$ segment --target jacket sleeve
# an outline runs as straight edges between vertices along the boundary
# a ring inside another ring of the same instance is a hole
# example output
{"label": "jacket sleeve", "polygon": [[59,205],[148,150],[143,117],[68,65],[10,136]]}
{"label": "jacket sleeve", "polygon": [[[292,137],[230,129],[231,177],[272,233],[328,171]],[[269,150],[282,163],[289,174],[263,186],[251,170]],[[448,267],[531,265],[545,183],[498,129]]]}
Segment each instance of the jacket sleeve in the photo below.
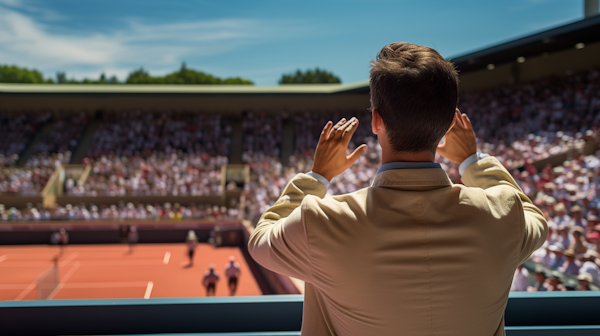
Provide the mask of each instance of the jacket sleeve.
{"label": "jacket sleeve", "polygon": [[519,255],[521,263],[527,260],[533,251],[542,246],[548,234],[548,226],[545,218],[543,214],[523,192],[505,167],[495,157],[488,157],[473,164],[467,168],[462,178],[463,183],[468,187],[479,187],[487,191],[492,188],[503,186],[512,188],[518,199],[518,204],[522,213],[521,220],[522,232],[523,232],[521,249]]}
{"label": "jacket sleeve", "polygon": [[312,177],[305,174],[298,174],[286,186],[281,197],[261,216],[254,231],[250,237],[248,244],[249,253],[254,260],[266,268],[281,274],[294,277],[308,282],[311,274],[309,247],[301,203],[306,196],[311,195],[321,198],[325,197],[326,191],[325,186]]}

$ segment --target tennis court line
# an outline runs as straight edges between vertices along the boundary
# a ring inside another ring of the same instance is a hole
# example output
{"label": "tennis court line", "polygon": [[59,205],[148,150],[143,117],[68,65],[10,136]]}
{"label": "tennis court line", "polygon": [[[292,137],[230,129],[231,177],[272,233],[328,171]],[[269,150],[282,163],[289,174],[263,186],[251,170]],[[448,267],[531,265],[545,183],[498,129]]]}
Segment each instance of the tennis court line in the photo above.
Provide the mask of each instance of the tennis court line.
{"label": "tennis court line", "polygon": [[[153,265],[157,265],[164,264],[164,258],[162,262],[158,260],[155,259],[151,260],[117,260],[113,261],[107,260],[81,260],[78,262],[87,266],[132,266]],[[25,268],[43,266],[48,266],[48,262],[8,262],[2,264],[0,268],[6,268],[10,267],[21,268]],[[61,262],[59,267],[65,267],[69,265],[72,260],[65,263]]]}
{"label": "tennis court line", "polygon": [[4,254],[9,257],[11,258],[9,259],[46,259],[55,255],[56,255],[56,251],[54,249],[53,251],[49,251],[45,253],[10,253]]}
{"label": "tennis court line", "polygon": [[36,287],[37,279],[37,277],[29,286],[14,299],[15,301],[19,301],[23,299],[28,293]]}
{"label": "tennis court line", "polygon": [[108,260],[100,261],[86,261],[80,260],[80,263],[85,264],[85,266],[125,266],[148,265],[160,265],[161,261],[155,259],[153,260],[118,260],[112,261]]}
{"label": "tennis court line", "polygon": [[66,266],[75,258],[80,254],[77,252],[73,252],[64,260],[59,263],[59,266]]}
{"label": "tennis court line", "polygon": [[147,282],[105,282],[103,283],[72,283],[64,284],[63,288],[116,288],[137,287],[142,287],[147,286]]}
{"label": "tennis court line", "polygon": [[[71,283],[63,284],[62,288],[115,288],[138,287],[147,287],[148,283],[144,281],[145,282],[113,282],[91,283]],[[0,286],[0,290],[24,289],[28,288],[29,284],[5,284]]]}
{"label": "tennis court line", "polygon": [[170,251],[166,251],[163,260],[163,264],[167,265],[169,262],[171,255]]}
{"label": "tennis court line", "polygon": [[4,290],[19,289],[25,289],[30,285],[26,284],[3,284],[5,285],[0,285],[0,290]]}
{"label": "tennis court line", "polygon": [[154,285],[152,281],[149,281],[147,285],[147,287],[144,295],[144,299],[149,299]]}
{"label": "tennis court line", "polygon": [[64,287],[66,281],[70,278],[80,265],[80,263],[76,262],[69,270],[61,280],[60,283],[48,297],[47,300],[52,300],[57,293]]}
{"label": "tennis court line", "polygon": [[[15,258],[11,256],[11,261],[15,261],[4,264],[3,263],[3,267],[24,267],[43,266],[47,266],[49,262],[43,261],[20,261],[14,260]],[[59,262],[59,266],[63,267],[68,265],[71,261],[80,254],[76,252],[72,252],[65,260]],[[4,255],[0,258],[0,262],[4,261],[8,259],[8,255]]]}
{"label": "tennis court line", "polygon": [[6,262],[1,265],[0,268],[17,267],[25,267],[25,268],[42,266],[46,267],[50,265],[52,265],[48,262]]}

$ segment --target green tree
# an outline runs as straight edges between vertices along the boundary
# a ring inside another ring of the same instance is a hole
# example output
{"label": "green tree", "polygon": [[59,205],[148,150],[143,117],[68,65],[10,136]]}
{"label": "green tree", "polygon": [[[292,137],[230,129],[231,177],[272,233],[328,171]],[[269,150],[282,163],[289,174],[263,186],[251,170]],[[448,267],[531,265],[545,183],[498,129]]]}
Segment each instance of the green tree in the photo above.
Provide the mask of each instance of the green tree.
{"label": "green tree", "polygon": [[310,69],[304,71],[298,70],[294,73],[283,74],[278,84],[312,84],[335,83],[341,83],[340,78],[328,71],[315,68],[314,70]]}
{"label": "green tree", "polygon": [[112,76],[106,80],[106,83],[109,84],[117,84],[119,83],[118,78],[114,75]]}
{"label": "green tree", "polygon": [[0,65],[0,82],[7,83],[34,83],[38,84],[45,83],[51,83],[53,80],[44,80],[42,73],[37,70],[32,70],[25,68],[18,67],[14,65]]}
{"label": "green tree", "polygon": [[57,72],[56,77],[56,83],[61,84],[119,84],[118,79],[114,76],[107,78],[105,74],[102,72],[98,80],[85,78],[82,80],[68,79],[65,72]]}
{"label": "green tree", "polygon": [[126,81],[129,84],[238,84],[251,85],[254,83],[250,80],[239,78],[240,77],[222,79],[206,73],[187,68],[186,64],[184,62],[179,70],[166,75],[162,77],[154,77],[142,68],[136,70],[130,73]]}
{"label": "green tree", "polygon": [[154,80],[154,78],[150,76],[148,72],[146,71],[141,67],[140,68],[131,72],[128,77],[126,81],[127,84],[163,84]]}
{"label": "green tree", "polygon": [[60,84],[67,83],[67,79],[66,74],[65,72],[57,72],[56,77],[56,82]]}
{"label": "green tree", "polygon": [[[206,73],[187,68],[184,62],[180,69],[165,76],[152,77],[147,71],[142,68],[132,71],[125,82],[127,84],[236,84],[253,85],[252,81],[238,77],[226,78],[222,79]],[[0,65],[0,82],[11,83],[47,83],[70,84],[120,84],[116,76],[107,77],[103,72],[98,79],[92,79],[84,78],[83,80],[69,79],[65,72],[57,72],[55,81],[51,79],[44,79],[42,73],[36,70],[31,70],[14,66],[4,65]]]}

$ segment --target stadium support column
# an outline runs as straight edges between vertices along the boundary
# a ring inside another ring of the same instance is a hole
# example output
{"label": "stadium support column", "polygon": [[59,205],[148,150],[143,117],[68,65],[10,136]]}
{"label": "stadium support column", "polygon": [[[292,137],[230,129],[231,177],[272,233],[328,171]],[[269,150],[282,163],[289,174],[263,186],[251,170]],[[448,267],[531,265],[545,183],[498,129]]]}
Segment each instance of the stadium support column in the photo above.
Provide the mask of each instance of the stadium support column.
{"label": "stadium support column", "polygon": [[599,0],[584,0],[584,18],[587,18],[599,14]]}
{"label": "stadium support column", "polygon": [[520,81],[520,68],[522,65],[516,62],[513,62],[510,68],[510,73],[509,84],[518,84]]}
{"label": "stadium support column", "polygon": [[282,164],[287,166],[289,158],[293,154],[294,136],[294,123],[293,116],[289,115],[283,120],[283,127],[281,155]]}
{"label": "stadium support column", "polygon": [[103,112],[98,111],[89,115],[90,119],[82,136],[79,140],[78,146],[73,152],[71,163],[74,164],[82,164],[84,159],[88,154],[88,150],[93,144],[96,131],[100,125],[100,120],[97,119],[97,116]]}
{"label": "stadium support column", "polygon": [[231,142],[230,146],[229,159],[230,164],[242,164],[243,134],[242,115],[236,115],[231,117],[232,131]]}
{"label": "stadium support column", "polygon": [[55,121],[51,121],[44,125],[35,132],[33,137],[31,141],[27,144],[25,148],[21,153],[19,158],[17,162],[17,166],[24,166],[29,158],[34,154],[36,154],[38,146],[43,136],[51,132],[56,123]]}

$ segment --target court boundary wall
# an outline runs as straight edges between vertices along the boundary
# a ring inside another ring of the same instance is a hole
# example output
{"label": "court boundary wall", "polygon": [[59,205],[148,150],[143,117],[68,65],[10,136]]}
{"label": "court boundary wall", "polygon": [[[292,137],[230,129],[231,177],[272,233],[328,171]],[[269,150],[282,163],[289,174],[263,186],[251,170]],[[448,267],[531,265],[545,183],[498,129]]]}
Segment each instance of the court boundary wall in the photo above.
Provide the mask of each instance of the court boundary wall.
{"label": "court boundary wall", "polygon": [[[0,322],[3,332],[12,335],[106,335],[129,334],[184,333],[232,333],[239,335],[272,335],[277,332],[294,334],[300,331],[304,298],[300,295],[276,295],[272,296],[200,298],[155,299],[87,300],[23,301],[0,301]],[[545,292],[533,293],[510,293],[505,315],[507,336],[532,335],[597,335],[600,327],[595,311],[600,305],[600,292]]]}

